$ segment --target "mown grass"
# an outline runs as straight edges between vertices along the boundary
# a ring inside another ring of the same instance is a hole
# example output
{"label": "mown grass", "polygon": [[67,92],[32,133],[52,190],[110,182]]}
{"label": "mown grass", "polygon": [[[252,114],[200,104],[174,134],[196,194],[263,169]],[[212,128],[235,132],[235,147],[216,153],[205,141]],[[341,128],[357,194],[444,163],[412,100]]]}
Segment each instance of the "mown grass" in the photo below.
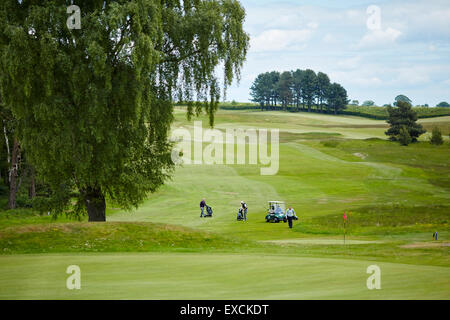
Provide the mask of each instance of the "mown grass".
{"label": "mown grass", "polygon": [[98,224],[74,223],[36,224],[19,227],[11,227],[1,230],[0,237],[0,247],[3,254],[16,253],[47,253],[70,252],[138,252],[192,250],[197,251],[233,248],[238,245],[241,247],[246,245],[234,239],[230,239],[216,234],[204,232],[183,227],[148,223],[113,223]]}
{"label": "mown grass", "polygon": [[[386,233],[391,226],[381,226],[385,233],[372,232],[372,240],[374,234],[384,241],[370,244],[344,245],[342,229],[339,228],[340,217],[326,217],[329,221],[314,220],[297,224],[292,232],[308,234],[311,241],[305,244],[280,243],[275,244],[221,235],[178,226],[148,223],[113,223],[95,224],[77,223],[39,224],[3,229],[0,234],[0,255],[23,254],[90,253],[89,254],[130,252],[147,253],[218,253],[259,255],[263,254],[290,256],[324,257],[340,259],[359,259],[388,262],[443,266],[450,266],[450,257],[446,246],[423,246],[415,248],[403,247],[418,242],[422,244],[437,244],[429,239],[431,234],[417,233],[418,229],[405,230],[402,238],[398,232]],[[347,238],[361,239],[358,233],[357,223],[352,213]],[[322,244],[320,239],[335,239],[335,244]],[[449,232],[441,234],[445,238]],[[391,235],[390,239],[384,236]],[[320,240],[314,243],[314,239]]]}
{"label": "mown grass", "polygon": [[[450,221],[450,206],[439,205],[419,206],[407,206],[395,204],[389,205],[367,206],[355,209],[348,213],[349,218],[346,224],[346,228],[348,236],[364,236],[371,235],[382,236],[428,232],[430,240],[433,232],[438,231],[448,232],[450,229],[449,225]],[[314,217],[303,224],[297,226],[297,231],[307,233],[335,234],[342,233],[344,221],[343,216],[334,214],[325,216]]]}
{"label": "mown grass", "polygon": [[[188,254],[182,253],[144,254],[131,253],[125,254],[57,254],[0,256],[0,299],[181,299],[196,300],[227,299],[231,300],[266,299],[282,300],[301,299],[449,299],[449,282],[441,280],[449,278],[448,268],[431,266],[376,262],[382,271],[382,290],[368,290],[366,286],[367,276],[366,269],[374,261],[246,254]],[[68,275],[64,273],[69,265],[78,265],[81,269],[81,290],[67,290],[65,286]]]}
{"label": "mown grass", "polygon": [[[137,211],[128,212],[109,206],[107,210],[108,224],[91,224],[72,221],[62,215],[56,222],[46,215],[41,216],[31,209],[0,210],[0,269],[10,272],[12,266],[41,270],[41,262],[52,270],[87,253],[86,264],[106,273],[109,261],[119,261],[126,271],[114,270],[113,276],[106,275],[95,286],[100,287],[123,276],[122,290],[132,298],[147,298],[143,289],[136,289],[137,279],[131,286],[128,270],[134,270],[138,278],[153,283],[158,282],[165,267],[173,265],[172,272],[186,271],[198,292],[208,287],[202,277],[219,281],[230,280],[224,292],[212,294],[210,298],[229,297],[231,291],[240,289],[241,280],[232,278],[240,273],[232,268],[247,270],[242,275],[254,279],[244,298],[258,296],[249,294],[263,287],[262,297],[312,297],[304,290],[289,286],[284,292],[275,281],[268,281],[273,273],[269,267],[257,267],[249,261],[262,259],[275,268],[295,264],[306,257],[312,258],[311,263],[330,266],[325,272],[346,273],[348,266],[354,263],[360,267],[369,263],[395,263],[396,279],[390,279],[394,291],[379,297],[430,297],[434,284],[447,279],[450,265],[449,243],[450,192],[449,143],[436,147],[424,141],[405,147],[385,140],[385,122],[362,118],[298,113],[268,112],[220,111],[216,118],[217,128],[280,128],[280,168],[276,176],[260,176],[260,166],[251,165],[187,166],[177,168],[173,180],[149,197]],[[300,219],[291,231],[285,224],[268,224],[264,222],[268,200],[282,200],[294,207]],[[25,288],[20,292],[21,279],[0,278],[0,297],[43,297]],[[150,297],[162,297],[166,294],[184,298],[204,297],[191,292],[187,285],[179,287],[180,295],[164,291],[167,286],[175,288],[180,279],[171,274],[164,283],[154,287],[159,293]],[[322,288],[324,276],[316,274],[316,281],[308,288],[319,297],[339,297]],[[199,202],[204,196],[214,209],[214,218],[199,219]],[[249,206],[249,221],[245,223],[235,221],[240,200],[245,200]],[[370,241],[365,244],[343,244],[343,214],[348,211],[347,239]],[[177,109],[174,125],[192,129],[192,122],[187,121],[183,109]],[[299,269],[306,277],[298,277],[299,284],[314,275],[313,269],[303,264]],[[422,120],[429,126],[438,124],[444,127],[449,123],[448,118]],[[139,269],[142,259],[155,265],[158,272],[151,274],[151,266]],[[352,286],[347,293],[351,297],[364,297]],[[402,278],[401,273],[407,263],[415,269]],[[68,254],[56,266],[50,262],[61,254]],[[47,297],[54,295],[52,280],[45,280],[45,285],[51,284]],[[427,274],[428,266],[439,266],[439,272]],[[440,241],[432,241],[433,231],[439,231]],[[220,268],[219,261],[230,261],[226,270]],[[420,281],[408,284],[408,278],[422,277]],[[327,288],[338,292],[342,282]],[[336,244],[324,244],[319,240],[330,240]],[[208,117],[201,115],[205,127]],[[91,293],[84,293],[79,297],[89,297]],[[265,242],[278,239],[278,244]],[[446,297],[444,290],[437,297]],[[129,253],[129,260],[121,252]],[[194,276],[200,270],[203,276]],[[22,256],[18,253],[37,254]]]}

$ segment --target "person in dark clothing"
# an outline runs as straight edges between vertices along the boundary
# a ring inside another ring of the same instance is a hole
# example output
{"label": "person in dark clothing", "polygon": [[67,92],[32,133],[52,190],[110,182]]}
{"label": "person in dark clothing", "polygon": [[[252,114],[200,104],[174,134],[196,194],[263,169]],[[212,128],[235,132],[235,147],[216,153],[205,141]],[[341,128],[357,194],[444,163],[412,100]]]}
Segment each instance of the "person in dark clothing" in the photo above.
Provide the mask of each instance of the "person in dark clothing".
{"label": "person in dark clothing", "polygon": [[247,204],[243,201],[241,201],[241,204],[243,212],[243,221],[247,221],[247,215],[248,209]]}
{"label": "person in dark clothing", "polygon": [[206,206],[206,200],[204,199],[203,198],[200,204],[201,213],[200,217],[203,218],[201,217],[206,216],[205,211],[204,213]]}
{"label": "person in dark clothing", "polygon": [[288,207],[290,208],[286,211],[286,215],[289,223],[289,228],[292,229],[293,227],[293,221],[294,219],[298,219],[294,210],[292,207]]}

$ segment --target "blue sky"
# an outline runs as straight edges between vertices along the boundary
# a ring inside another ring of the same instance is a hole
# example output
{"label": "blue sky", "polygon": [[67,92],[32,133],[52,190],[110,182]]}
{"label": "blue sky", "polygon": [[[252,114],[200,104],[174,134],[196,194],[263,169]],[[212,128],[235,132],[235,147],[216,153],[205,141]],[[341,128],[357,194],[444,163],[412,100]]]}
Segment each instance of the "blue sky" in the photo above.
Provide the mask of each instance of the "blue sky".
{"label": "blue sky", "polygon": [[[450,0],[375,1],[354,0],[344,1],[318,0],[300,1],[240,0],[247,13],[245,29],[251,36],[251,47],[244,66],[240,86],[234,85],[228,90],[227,100],[250,101],[249,90],[254,79],[259,73],[276,70],[283,71],[308,68],[327,73],[333,82],[338,82],[346,88],[350,99],[355,99],[360,101],[373,100],[379,105],[392,102],[397,95],[405,94],[416,104],[427,104],[433,106],[442,101],[450,101]],[[379,9],[379,20],[374,12],[373,6]]]}

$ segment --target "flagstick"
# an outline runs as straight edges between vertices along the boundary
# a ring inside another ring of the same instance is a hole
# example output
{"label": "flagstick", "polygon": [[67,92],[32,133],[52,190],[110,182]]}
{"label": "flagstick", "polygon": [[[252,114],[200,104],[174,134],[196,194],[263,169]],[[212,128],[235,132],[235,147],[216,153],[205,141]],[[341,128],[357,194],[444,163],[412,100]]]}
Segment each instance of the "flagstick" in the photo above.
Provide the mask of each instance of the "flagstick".
{"label": "flagstick", "polygon": [[344,246],[346,242],[346,222],[344,219]]}

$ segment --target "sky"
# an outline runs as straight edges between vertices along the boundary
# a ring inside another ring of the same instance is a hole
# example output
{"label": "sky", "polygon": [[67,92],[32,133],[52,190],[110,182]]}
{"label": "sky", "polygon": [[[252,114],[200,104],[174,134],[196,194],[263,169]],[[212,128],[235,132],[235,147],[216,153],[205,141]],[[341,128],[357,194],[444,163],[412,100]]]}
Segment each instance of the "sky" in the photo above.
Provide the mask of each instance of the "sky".
{"label": "sky", "polygon": [[249,102],[250,98],[249,89],[258,74],[270,71],[287,71],[299,69],[311,69],[327,73],[332,81],[339,83],[347,89],[349,99],[362,101],[371,100],[378,105],[392,103],[397,95],[404,94],[412,100],[414,105],[428,104],[434,106],[442,101],[450,102],[450,0],[419,0],[399,1],[373,0],[369,1],[359,0],[322,0],[308,1],[240,0],[247,13],[244,29],[250,34],[250,48],[242,72],[240,84],[235,84],[227,90],[227,101]]}

